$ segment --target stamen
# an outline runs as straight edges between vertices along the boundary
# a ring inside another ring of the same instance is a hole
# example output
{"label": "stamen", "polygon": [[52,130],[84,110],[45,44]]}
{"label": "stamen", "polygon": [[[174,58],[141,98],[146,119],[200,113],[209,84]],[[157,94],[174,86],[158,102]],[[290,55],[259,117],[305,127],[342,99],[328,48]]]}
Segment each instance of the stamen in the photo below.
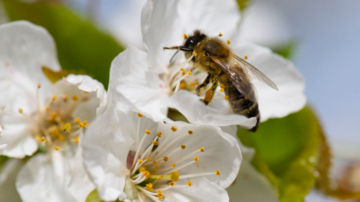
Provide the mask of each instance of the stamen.
{"label": "stamen", "polygon": [[197,156],[195,156],[194,159],[195,162],[198,162],[199,161],[199,157]]}
{"label": "stamen", "polygon": [[46,106],[45,110],[46,108],[46,111],[49,111],[49,106]]}
{"label": "stamen", "polygon": [[220,176],[220,171],[218,170],[216,170],[216,175],[219,176]]}
{"label": "stamen", "polygon": [[145,133],[149,135],[151,134],[151,131],[147,129],[145,129]]}
{"label": "stamen", "polygon": [[170,177],[172,180],[173,181],[178,181],[179,179],[179,175],[178,171],[173,171],[172,173],[171,171]]}
{"label": "stamen", "polygon": [[78,124],[79,128],[83,128],[84,127],[84,123],[80,123]]}
{"label": "stamen", "polygon": [[192,54],[195,58],[197,55],[198,54],[194,51],[193,50]]}
{"label": "stamen", "polygon": [[163,159],[165,162],[168,161],[169,158],[166,156],[164,156]]}
{"label": "stamen", "polygon": [[138,117],[141,118],[144,116],[140,113],[138,113]]}
{"label": "stamen", "polygon": [[218,36],[220,37],[223,36],[221,32],[220,32]]}
{"label": "stamen", "polygon": [[191,181],[188,181],[187,184],[190,188],[192,186]]}
{"label": "stamen", "polygon": [[188,38],[187,34],[183,34],[184,39],[187,39]]}
{"label": "stamen", "polygon": [[79,98],[75,95],[71,97],[73,98],[72,99],[75,101],[79,100],[77,99]]}
{"label": "stamen", "polygon": [[155,171],[159,170],[160,167],[159,166],[155,166],[154,170],[155,168]]}
{"label": "stamen", "polygon": [[171,167],[175,168],[175,163],[173,163],[172,162]]}
{"label": "stamen", "polygon": [[192,129],[191,131],[190,129],[188,132],[189,135],[192,135],[193,133]]}
{"label": "stamen", "polygon": [[146,160],[147,162],[151,161],[151,158],[149,157],[148,156]]}
{"label": "stamen", "polygon": [[170,186],[174,186],[175,184],[176,183],[172,181],[168,183]]}
{"label": "stamen", "polygon": [[180,146],[183,151],[186,147],[186,145],[182,145]]}
{"label": "stamen", "polygon": [[200,151],[200,152],[204,152],[205,151],[203,146],[202,148],[201,146]]}
{"label": "stamen", "polygon": [[153,165],[156,165],[157,163],[154,159],[153,161]]}
{"label": "stamen", "polygon": [[188,71],[188,74],[189,76],[193,74],[192,73],[191,71]]}
{"label": "stamen", "polygon": [[18,113],[23,113],[23,109],[21,108],[20,107],[18,111],[20,112]]}
{"label": "stamen", "polygon": [[69,133],[71,130],[71,124],[70,123],[66,123],[63,127],[63,131],[67,133]]}
{"label": "stamen", "polygon": [[157,137],[160,138],[161,138],[162,134],[163,133],[159,131],[157,134]]}
{"label": "stamen", "polygon": [[57,96],[53,96],[52,99],[52,101],[55,101],[57,98]]}
{"label": "stamen", "polygon": [[68,100],[68,96],[66,95],[65,94],[63,100],[66,102]]}
{"label": "stamen", "polygon": [[151,193],[153,191],[153,187],[152,183],[148,183],[147,185],[146,183],[146,187]]}
{"label": "stamen", "polygon": [[163,196],[161,190],[159,190],[157,191],[158,195],[158,199],[161,200],[163,199]]}
{"label": "stamen", "polygon": [[248,56],[246,55],[243,56],[245,57],[243,58],[248,59]]}
{"label": "stamen", "polygon": [[75,123],[79,123],[80,122],[80,118],[77,117],[74,121]]}
{"label": "stamen", "polygon": [[224,88],[220,88],[220,92],[224,92]]}
{"label": "stamen", "polygon": [[60,142],[61,141],[65,140],[65,136],[64,135],[60,135],[59,138]]}
{"label": "stamen", "polygon": [[184,179],[196,177],[200,177],[210,175],[214,175],[217,173],[211,172],[209,173],[205,173],[193,174],[183,175],[179,176],[179,179]]}
{"label": "stamen", "polygon": [[172,125],[171,130],[174,132],[178,131],[177,130],[177,128],[173,126]]}
{"label": "stamen", "polygon": [[79,140],[79,139],[80,138],[76,137],[72,140],[77,143]]}
{"label": "stamen", "polygon": [[224,99],[224,100],[228,100],[229,98],[229,96],[225,96]]}
{"label": "stamen", "polygon": [[41,83],[38,83],[37,86],[38,89],[42,88],[41,87]]}
{"label": "stamen", "polygon": [[230,40],[227,40],[226,42],[229,46],[231,42],[230,41]]}
{"label": "stamen", "polygon": [[59,151],[60,149],[60,147],[58,146],[54,148],[56,149],[54,150]]}
{"label": "stamen", "polygon": [[158,145],[158,141],[153,141],[152,144],[154,145]]}
{"label": "stamen", "polygon": [[138,159],[138,163],[140,164],[144,161],[142,159]]}

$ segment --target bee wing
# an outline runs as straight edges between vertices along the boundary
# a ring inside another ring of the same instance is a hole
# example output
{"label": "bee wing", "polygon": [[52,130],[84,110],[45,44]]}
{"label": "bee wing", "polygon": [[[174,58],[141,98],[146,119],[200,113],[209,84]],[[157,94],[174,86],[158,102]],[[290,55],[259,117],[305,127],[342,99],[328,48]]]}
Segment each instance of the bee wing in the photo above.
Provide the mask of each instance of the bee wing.
{"label": "bee wing", "polygon": [[234,59],[235,59],[243,65],[247,71],[250,77],[251,77],[256,80],[261,81],[265,83],[271,87],[272,88],[276,90],[278,90],[278,88],[274,82],[268,77],[259,70],[249,63],[243,59],[236,55],[233,55]]}
{"label": "bee wing", "polygon": [[228,64],[224,63],[217,59],[212,57],[210,57],[211,60],[218,65],[227,76],[228,78],[238,91],[245,97],[250,100],[254,102],[256,101],[255,93],[252,93],[253,87],[247,76],[243,70],[239,68],[232,67]]}

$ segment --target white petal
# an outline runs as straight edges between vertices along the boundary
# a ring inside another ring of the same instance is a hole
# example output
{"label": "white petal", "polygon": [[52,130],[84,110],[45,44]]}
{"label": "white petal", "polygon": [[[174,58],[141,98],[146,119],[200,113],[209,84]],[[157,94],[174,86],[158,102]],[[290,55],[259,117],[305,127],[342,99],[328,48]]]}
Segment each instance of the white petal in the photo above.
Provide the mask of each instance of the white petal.
{"label": "white petal", "polygon": [[97,110],[97,115],[98,115],[102,114],[106,107],[107,100],[106,91],[104,88],[103,84],[96,80],[86,75],[76,75],[70,74],[64,79],[67,81],[72,84],[76,85],[81,90],[87,92],[96,92],[96,96],[99,101],[100,105],[99,103]]}
{"label": "white petal", "polygon": [[278,202],[276,191],[264,176],[259,173],[250,163],[244,160],[241,166],[239,174],[234,184],[227,188],[228,193],[231,201],[241,201],[262,202],[264,201],[269,202]]}
{"label": "white petal", "polygon": [[164,87],[157,74],[149,70],[146,61],[146,53],[131,46],[129,46],[126,50],[118,55],[112,62],[110,76],[110,87],[116,89],[116,91],[126,98],[132,105],[132,110],[140,112],[155,121],[163,120],[166,119],[167,107],[162,103],[162,99],[166,96],[164,91]]}
{"label": "white petal", "polygon": [[82,144],[83,150],[84,163],[91,179],[94,183],[100,196],[103,200],[109,201],[116,200],[124,190],[125,180],[128,170],[126,167],[126,163],[127,157],[132,140],[129,134],[122,134],[119,126],[125,120],[115,114],[115,110],[108,107],[104,113],[95,120],[86,132],[84,140]]}
{"label": "white petal", "polygon": [[166,65],[169,61],[170,57],[175,53],[171,51],[164,51],[162,47],[166,46],[179,45],[181,44],[183,39],[182,36],[184,33],[181,24],[180,20],[177,13],[178,5],[179,1],[170,1],[148,0],[146,4],[144,5],[141,16],[141,25],[142,33],[144,44],[148,51],[148,64],[155,72],[159,72],[166,71]]}
{"label": "white petal", "polygon": [[221,109],[219,110],[204,105],[195,94],[191,93],[187,91],[179,91],[170,97],[167,102],[168,107],[175,108],[185,116],[189,121],[189,122],[198,124],[203,125],[222,126],[235,125],[239,125],[245,128],[251,128],[256,124],[256,119],[252,118],[248,119],[248,118],[244,116],[226,112],[227,113],[223,113]]}
{"label": "white petal", "polygon": [[[92,181],[90,179],[84,166],[83,161],[83,156],[82,147],[78,147],[73,163],[74,163],[71,178],[68,187],[74,198],[79,202],[85,202],[89,194],[96,188]],[[79,139],[80,143],[83,139],[82,135]]]}
{"label": "white petal", "polygon": [[304,107],[306,100],[304,93],[304,81],[301,75],[291,62],[276,54],[272,53],[270,49],[262,47],[249,43],[243,42],[242,44],[234,48],[233,49],[234,53],[241,57],[247,54],[248,58],[247,61],[253,65],[275,82],[279,90],[277,91],[262,83],[255,83],[258,94],[259,109],[261,116],[261,121],[265,121],[270,118],[280,118],[297,111]]}
{"label": "white petal", "polygon": [[[180,148],[180,145],[184,145],[187,147],[183,150],[179,150],[169,157],[169,160],[164,164],[164,168],[171,168],[171,164],[179,160],[188,155],[190,156],[181,162],[176,163],[175,170],[188,162],[193,162],[194,163],[178,171],[180,176],[189,174],[208,173],[214,173],[211,175],[204,176],[209,180],[218,184],[220,187],[225,188],[229,186],[235,179],[239,170],[242,158],[239,146],[235,138],[224,132],[219,128],[208,126],[195,126],[188,124],[172,123],[174,124],[163,124],[159,123],[159,129],[163,134],[159,141],[160,146],[166,139],[169,136],[172,141],[165,144],[169,147],[163,151],[161,146],[158,147],[159,151],[165,156],[169,155],[173,151]],[[174,132],[170,128],[175,125],[178,131]],[[194,160],[195,155],[199,157],[199,162],[194,162]],[[221,174],[219,176],[215,175],[215,170],[219,170]],[[200,147],[204,147],[205,152],[200,152]],[[193,132],[190,136],[188,132],[190,130]],[[198,153],[191,155],[195,150]]]}
{"label": "white petal", "polygon": [[72,197],[66,186],[66,182],[69,176],[65,174],[60,178],[56,171],[58,169],[62,169],[55,166],[62,166],[67,167],[68,165],[64,164],[60,165],[54,164],[49,155],[43,154],[38,154],[30,159],[21,170],[18,175],[16,186],[19,193],[21,197],[24,202],[31,202],[35,201],[40,202],[46,202],[50,201],[55,202],[61,202],[66,201],[73,202],[77,201]]}
{"label": "white petal", "polygon": [[0,177],[0,201],[19,202],[21,202],[21,199],[16,189],[15,184],[18,173],[24,164],[24,161],[17,159],[9,159],[1,166]]}
{"label": "white petal", "polygon": [[[229,197],[227,193],[224,189],[220,187],[216,184],[210,181],[205,178],[202,178],[191,182],[193,183],[191,187],[175,188],[171,188],[163,192],[164,198],[165,196],[164,202],[186,201],[209,202],[227,202],[229,201]],[[186,181],[182,182],[179,183],[187,184],[186,183]]]}
{"label": "white petal", "polygon": [[2,116],[0,115],[0,119],[4,128],[1,132],[0,137],[0,145],[6,144],[6,147],[2,150],[1,154],[11,157],[18,158],[22,158],[28,155],[32,155],[38,148],[38,143],[33,137],[31,133],[31,128],[34,123],[32,123],[21,114],[17,113],[18,114],[11,114]]}
{"label": "white petal", "polygon": [[25,21],[20,21],[16,22],[8,23],[0,26],[0,38],[2,39],[0,42],[0,70],[4,76],[4,74],[13,76],[16,73],[26,76],[33,82],[35,91],[38,83],[42,83],[42,87],[41,91],[45,94],[49,92],[51,84],[47,78],[44,75],[42,71],[42,67],[45,66],[54,70],[59,70],[60,68],[57,58],[57,54],[54,41],[48,32],[43,28]]}

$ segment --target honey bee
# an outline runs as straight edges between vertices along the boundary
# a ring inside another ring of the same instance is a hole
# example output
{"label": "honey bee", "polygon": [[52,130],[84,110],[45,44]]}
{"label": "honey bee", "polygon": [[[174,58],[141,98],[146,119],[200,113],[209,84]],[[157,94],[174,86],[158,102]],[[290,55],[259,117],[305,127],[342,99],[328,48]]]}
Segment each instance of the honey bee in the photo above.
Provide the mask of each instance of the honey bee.
{"label": "honey bee", "polygon": [[265,83],[274,89],[279,90],[273,81],[252,65],[232,52],[229,46],[224,42],[217,37],[209,37],[197,29],[192,35],[185,39],[185,43],[181,46],[164,47],[164,49],[175,49],[183,51],[187,59],[192,57],[193,66],[199,68],[200,71],[204,71],[208,73],[208,75],[204,81],[196,87],[196,93],[200,96],[200,89],[206,87],[210,83],[213,85],[205,92],[205,96],[202,102],[207,106],[212,100],[219,83],[220,83],[221,88],[225,93],[225,99],[227,99],[233,112],[233,113],[243,115],[249,118],[256,117],[258,123],[249,131],[256,131],[260,120],[260,113],[254,87],[251,80],[258,80]]}

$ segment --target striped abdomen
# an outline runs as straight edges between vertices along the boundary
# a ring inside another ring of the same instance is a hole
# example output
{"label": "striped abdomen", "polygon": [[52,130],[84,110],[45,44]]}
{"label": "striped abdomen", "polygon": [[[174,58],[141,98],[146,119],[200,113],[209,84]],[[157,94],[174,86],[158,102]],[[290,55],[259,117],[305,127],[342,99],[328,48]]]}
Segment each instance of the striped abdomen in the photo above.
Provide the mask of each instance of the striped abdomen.
{"label": "striped abdomen", "polygon": [[248,93],[248,98],[241,94],[230,81],[225,81],[225,83],[223,83],[224,87],[224,91],[227,96],[229,96],[228,99],[230,105],[233,112],[233,113],[243,115],[249,118],[253,117],[257,117],[257,121],[256,125],[249,131],[256,131],[257,129],[260,118],[260,112],[259,114],[258,104],[256,100],[255,91],[254,93],[254,88],[250,82],[249,85],[250,90]]}

